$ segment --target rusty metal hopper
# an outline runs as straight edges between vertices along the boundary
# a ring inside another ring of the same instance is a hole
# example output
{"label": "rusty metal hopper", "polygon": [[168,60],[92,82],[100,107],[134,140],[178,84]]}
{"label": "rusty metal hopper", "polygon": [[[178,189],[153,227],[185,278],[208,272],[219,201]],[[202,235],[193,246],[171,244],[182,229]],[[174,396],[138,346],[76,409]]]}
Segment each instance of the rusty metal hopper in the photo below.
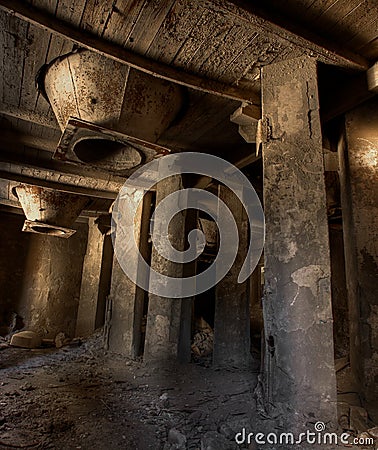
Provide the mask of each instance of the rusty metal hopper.
{"label": "rusty metal hopper", "polygon": [[25,214],[26,218],[23,229],[24,231],[66,238],[69,237],[77,231],[70,228],[83,210],[88,204],[90,200],[86,197],[72,194],[51,189],[44,188],[32,185],[22,184],[13,188],[15,194],[18,198]]}
{"label": "rusty metal hopper", "polygon": [[[56,59],[43,70],[43,85],[45,93],[57,118],[59,125],[63,132],[62,140],[56,154],[58,158],[91,165],[114,171],[128,170],[151,159],[160,153],[157,145],[153,145],[177,116],[184,103],[184,89],[170,82],[159,79],[87,50],[81,50]],[[93,125],[93,129],[89,130],[88,124]],[[71,122],[75,118],[75,127]],[[80,130],[80,120],[83,124]]]}

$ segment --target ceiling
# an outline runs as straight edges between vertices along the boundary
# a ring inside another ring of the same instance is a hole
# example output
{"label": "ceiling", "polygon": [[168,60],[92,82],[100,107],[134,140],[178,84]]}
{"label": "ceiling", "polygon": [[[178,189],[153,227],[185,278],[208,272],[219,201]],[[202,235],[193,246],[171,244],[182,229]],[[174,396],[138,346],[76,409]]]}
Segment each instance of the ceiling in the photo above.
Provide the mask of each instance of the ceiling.
{"label": "ceiling", "polygon": [[[122,49],[143,58],[144,70],[151,63],[164,73],[167,67],[173,70],[178,82],[185,85],[187,90],[186,105],[181,115],[161,136],[158,143],[174,150],[206,151],[236,162],[254,154],[254,145],[246,143],[238,132],[238,126],[230,121],[230,115],[242,104],[237,96],[228,95],[227,86],[247,94],[247,100],[258,106],[260,95],[260,68],[264,65],[304,55],[314,56],[328,68],[323,73],[322,89],[327,89],[327,73],[334,81],[332,86],[340,84],[340,79],[354,80],[378,59],[378,2],[374,0],[270,0],[247,1],[199,0],[41,0],[23,1],[0,0],[0,176],[3,180],[1,194],[11,206],[17,202],[11,198],[9,183],[37,179],[53,186],[63,185],[67,190],[85,192],[94,198],[92,211],[105,210],[124,180],[112,174],[80,168],[53,160],[52,155],[62,135],[49,104],[37,88],[35,80],[38,70],[45,64],[81,45],[97,52],[98,42],[104,55],[104,47],[111,57],[123,56]],[[36,24],[38,18],[63,30],[60,35]],[[75,34],[63,33],[68,29],[79,33]],[[26,3],[32,6],[30,18]],[[196,77],[194,83],[185,74]],[[62,23],[69,28],[59,28]],[[222,85],[226,94],[222,96]]]}

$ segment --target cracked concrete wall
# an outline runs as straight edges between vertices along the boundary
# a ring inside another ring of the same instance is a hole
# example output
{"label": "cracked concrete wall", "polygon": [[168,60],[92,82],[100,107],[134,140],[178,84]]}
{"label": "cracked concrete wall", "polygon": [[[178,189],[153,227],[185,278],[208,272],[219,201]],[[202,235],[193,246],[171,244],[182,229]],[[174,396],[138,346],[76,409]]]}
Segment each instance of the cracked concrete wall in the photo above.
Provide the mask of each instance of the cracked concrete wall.
{"label": "cracked concrete wall", "polygon": [[86,223],[76,223],[73,227],[78,231],[68,239],[63,239],[52,236],[46,236],[30,233],[24,233],[14,230],[17,235],[27,234],[29,242],[25,263],[20,292],[18,313],[24,318],[26,328],[37,332],[43,337],[54,338],[57,333],[62,331],[70,337],[74,337],[77,313],[79,301],[83,263],[86,245],[88,227]]}
{"label": "cracked concrete wall", "polygon": [[331,299],[329,246],[322,145],[317,86],[317,62],[311,58],[299,58],[264,67],[262,71],[262,94],[263,118],[268,124],[267,142],[263,146],[264,182],[264,200],[266,224],[264,314],[266,349],[264,374],[266,403],[284,412],[283,421],[290,427],[304,427],[307,420],[332,421],[336,419],[336,388],[334,367],[333,326]]}
{"label": "cracked concrete wall", "polygon": [[340,177],[343,218],[346,267],[350,322],[350,353],[352,370],[361,387],[361,393],[373,400],[377,398],[378,366],[378,260],[378,179],[377,175],[378,157],[378,100],[376,97],[346,114],[345,127],[345,134],[341,136],[339,144],[340,172]]}

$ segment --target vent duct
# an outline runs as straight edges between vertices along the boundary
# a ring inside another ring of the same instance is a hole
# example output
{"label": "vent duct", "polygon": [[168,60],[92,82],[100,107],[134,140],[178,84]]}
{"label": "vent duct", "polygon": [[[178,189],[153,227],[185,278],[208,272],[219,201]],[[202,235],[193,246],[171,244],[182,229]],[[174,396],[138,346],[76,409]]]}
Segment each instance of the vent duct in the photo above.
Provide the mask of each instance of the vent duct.
{"label": "vent duct", "polygon": [[77,231],[70,228],[78,217],[83,209],[87,206],[90,201],[87,197],[31,185],[22,184],[13,188],[13,192],[17,197],[21,205],[26,217],[25,223],[22,231],[67,238]]}
{"label": "vent duct", "polygon": [[[178,115],[183,106],[185,89],[175,84],[149,75],[88,50],[81,50],[56,59],[41,71],[40,82],[55,114],[63,134],[60,145],[57,150],[56,157],[117,172],[129,170],[159,155],[158,147],[155,143]],[[75,137],[67,125],[74,119],[84,123],[83,129]],[[62,158],[61,148],[65,148],[65,157],[68,153],[71,158]],[[87,132],[85,124],[94,126],[91,132]],[[92,131],[98,126],[101,132]],[[140,140],[137,144],[132,138]]]}

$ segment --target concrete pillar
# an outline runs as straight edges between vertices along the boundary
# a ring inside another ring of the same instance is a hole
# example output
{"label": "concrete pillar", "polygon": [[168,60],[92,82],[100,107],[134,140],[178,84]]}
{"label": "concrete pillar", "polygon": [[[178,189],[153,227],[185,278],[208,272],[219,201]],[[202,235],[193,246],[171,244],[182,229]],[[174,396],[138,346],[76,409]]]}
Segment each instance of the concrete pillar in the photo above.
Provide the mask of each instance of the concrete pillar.
{"label": "concrete pillar", "polygon": [[[250,346],[250,325],[248,280],[239,284],[237,281],[239,273],[247,254],[248,246],[248,217],[241,203],[238,199],[227,187],[220,185],[218,191],[219,198],[228,206],[237,224],[239,237],[239,249],[234,264],[226,276],[217,284],[215,292],[214,343],[213,360],[214,364],[226,367],[248,367],[251,361]],[[229,239],[236,239],[233,235]]]}
{"label": "concrete pillar", "polygon": [[22,289],[19,307],[19,313],[24,319],[26,328],[38,332],[41,337],[54,338],[58,332],[63,332],[70,337],[74,337],[79,300],[83,263],[86,248],[87,224],[78,223],[74,226],[77,231],[74,235],[67,239],[30,233],[30,242],[22,283]]}
{"label": "concrete pillar", "polygon": [[103,235],[99,229],[94,218],[90,218],[88,221],[89,228],[87,246],[84,261],[78,313],[76,327],[76,336],[88,336],[98,327],[102,326],[104,322],[105,308],[105,298],[109,294],[112,253],[111,240],[110,236]]}
{"label": "concrete pillar", "polygon": [[350,328],[350,352],[351,366],[357,381],[360,385],[362,394],[373,399],[377,397],[378,373],[378,281],[378,179],[377,175],[378,155],[378,100],[375,98],[346,114],[345,133],[339,143],[340,176],[344,238],[346,273],[349,306]]}
{"label": "concrete pillar", "polygon": [[[133,358],[139,355],[141,351],[142,321],[143,315],[143,308],[145,296],[145,291],[136,285],[125,275],[114,254],[112,273],[110,295],[112,303],[111,320],[109,335],[109,350]],[[143,197],[143,201],[138,209],[134,219],[134,227],[135,239],[139,246],[139,250],[142,255],[146,256],[149,223],[151,203],[151,194],[140,191],[136,191],[134,195],[136,196],[135,200],[138,201]]]}
{"label": "concrete pillar", "polygon": [[[190,356],[190,334],[185,326],[191,319],[189,300],[185,299],[163,297],[150,293],[149,300],[144,357],[145,362],[162,363],[175,360],[187,361]],[[151,267],[161,274],[171,277],[182,277],[184,272],[184,265],[167,260],[163,257],[153,248],[152,252]],[[183,251],[185,247],[186,237],[185,210],[175,216],[170,223],[169,230],[169,238],[172,245],[177,249]],[[157,182],[156,195],[156,206],[167,196],[183,187],[182,178],[179,174]],[[154,221],[154,232],[157,236],[165,231],[160,229],[160,222]]]}
{"label": "concrete pillar", "polygon": [[273,405],[283,412],[282,419],[290,429],[303,428],[308,417],[325,422],[336,419],[336,390],[334,366],[333,331],[330,279],[330,262],[322,145],[317,86],[317,62],[313,59],[304,57],[267,66],[262,69],[262,91],[263,119],[267,125],[266,141],[263,146],[264,188],[264,199],[266,226],[264,315],[266,348],[265,359],[266,405]]}

